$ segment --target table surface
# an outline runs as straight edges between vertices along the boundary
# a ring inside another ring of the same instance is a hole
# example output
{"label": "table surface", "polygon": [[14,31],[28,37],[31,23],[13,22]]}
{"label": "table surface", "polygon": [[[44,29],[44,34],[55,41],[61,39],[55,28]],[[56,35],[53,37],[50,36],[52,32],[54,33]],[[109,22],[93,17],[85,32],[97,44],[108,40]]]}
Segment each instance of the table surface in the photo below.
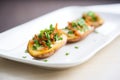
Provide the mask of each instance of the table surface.
{"label": "table surface", "polygon": [[[6,59],[0,58],[0,80],[79,80],[120,80],[120,42],[120,37],[119,35],[116,39],[111,42],[111,43],[101,50],[94,56],[88,61],[82,64],[72,68],[61,70],[46,70],[39,67],[34,66],[17,62],[8,60]],[[36,1],[38,0],[32,1],[34,0],[26,1],[22,1],[16,0],[18,1],[1,1],[0,4],[0,32],[2,32],[13,27],[21,24],[33,19],[50,12],[57,9],[67,6],[75,5],[84,6],[94,5],[103,4],[107,4],[120,2],[118,0],[110,1],[111,0],[105,1],[103,0],[99,2],[93,1],[89,2],[89,0],[81,1],[74,0],[56,1]],[[117,6],[116,8],[112,6],[110,9],[114,11],[116,11],[118,10]],[[100,7],[97,8],[105,8],[100,6]],[[119,8],[120,8],[120,4],[119,3]],[[120,12],[120,10],[119,9],[119,14]],[[108,9],[107,7],[106,10]]]}

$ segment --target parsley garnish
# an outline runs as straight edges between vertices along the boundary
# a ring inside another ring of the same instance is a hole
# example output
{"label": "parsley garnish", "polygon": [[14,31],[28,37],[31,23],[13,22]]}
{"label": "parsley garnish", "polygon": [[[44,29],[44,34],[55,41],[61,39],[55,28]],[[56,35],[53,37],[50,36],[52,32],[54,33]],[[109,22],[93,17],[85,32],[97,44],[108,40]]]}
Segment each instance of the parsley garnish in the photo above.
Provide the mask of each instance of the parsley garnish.
{"label": "parsley garnish", "polygon": [[74,31],[70,30],[69,29],[68,34],[73,34],[73,32]]}
{"label": "parsley garnish", "polygon": [[27,56],[23,56],[22,58],[27,58]]}
{"label": "parsley garnish", "polygon": [[51,47],[51,42],[52,41],[48,40],[47,39],[46,44],[50,49]]}
{"label": "parsley garnish", "polygon": [[61,37],[57,40],[63,40],[63,38]]}
{"label": "parsley garnish", "polygon": [[25,53],[28,53],[28,50],[26,48]]}
{"label": "parsley garnish", "polygon": [[55,41],[59,40],[58,39],[58,35],[57,32],[54,36]]}
{"label": "parsley garnish", "polygon": [[40,38],[42,38],[44,31],[45,30],[41,30],[39,35],[37,36]]}
{"label": "parsley garnish", "polygon": [[39,41],[38,40],[34,40],[35,45],[36,47],[40,47]]}
{"label": "parsley garnish", "polygon": [[80,47],[76,46],[73,48],[77,49]]}
{"label": "parsley garnish", "polygon": [[33,45],[32,49],[35,50],[37,50],[37,47]]}
{"label": "parsley garnish", "polygon": [[77,24],[82,27],[84,31],[88,30],[88,28],[86,24],[84,19],[82,18],[79,19]]}
{"label": "parsley garnish", "polygon": [[95,30],[94,31],[95,33],[99,33]]}
{"label": "parsley garnish", "polygon": [[83,18],[81,18],[79,19],[77,24],[80,26],[86,26],[85,21]]}
{"label": "parsley garnish", "polygon": [[93,21],[96,21],[95,13],[91,11],[90,11],[86,14],[91,17]]}
{"label": "parsley garnish", "polygon": [[68,27],[63,28],[66,29],[68,29]]}
{"label": "parsley garnish", "polygon": [[77,24],[74,22],[72,22],[72,27],[77,27]]}
{"label": "parsley garnish", "polygon": [[51,23],[50,28],[50,30],[53,31],[54,29],[53,25]]}
{"label": "parsley garnish", "polygon": [[49,61],[45,59],[45,60],[42,61],[47,62]]}
{"label": "parsley garnish", "polygon": [[70,54],[68,52],[64,54],[67,56]]}
{"label": "parsley garnish", "polygon": [[47,39],[50,39],[50,36],[48,32],[45,32],[45,35]]}

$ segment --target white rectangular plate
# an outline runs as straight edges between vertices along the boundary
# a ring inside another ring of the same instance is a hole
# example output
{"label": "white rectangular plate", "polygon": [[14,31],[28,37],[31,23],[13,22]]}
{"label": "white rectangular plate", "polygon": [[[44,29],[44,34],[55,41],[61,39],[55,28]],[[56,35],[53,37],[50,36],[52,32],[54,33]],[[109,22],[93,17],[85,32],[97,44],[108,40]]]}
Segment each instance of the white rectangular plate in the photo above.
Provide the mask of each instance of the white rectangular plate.
{"label": "white rectangular plate", "polygon": [[[4,32],[0,34],[0,57],[6,58],[12,60],[30,64],[39,66],[43,67],[52,68],[66,68],[70,67],[75,66],[84,62],[91,58],[96,52],[112,41],[114,39],[120,34],[119,23],[120,19],[120,15],[118,14],[109,13],[101,12],[97,12],[104,20],[104,24],[96,30],[98,33],[93,32],[87,37],[83,40],[72,44],[68,44],[63,47],[57,51],[54,55],[50,57],[45,59],[49,61],[45,62],[44,59],[38,60],[37,60],[32,57],[27,53],[25,53],[25,49],[26,51],[28,41],[32,38],[34,34],[39,33],[40,30],[43,29],[48,28],[50,24],[54,24],[57,23],[59,24],[59,28],[62,28],[66,26],[68,21],[71,21],[81,17],[81,15],[85,12],[89,11],[90,9],[78,6],[72,6],[64,8],[63,8],[50,13],[33,20],[24,24],[18,26],[14,28]],[[76,46],[80,47],[77,49],[73,48]],[[64,54],[69,53],[68,57]],[[22,58],[25,57],[27,58]]]}

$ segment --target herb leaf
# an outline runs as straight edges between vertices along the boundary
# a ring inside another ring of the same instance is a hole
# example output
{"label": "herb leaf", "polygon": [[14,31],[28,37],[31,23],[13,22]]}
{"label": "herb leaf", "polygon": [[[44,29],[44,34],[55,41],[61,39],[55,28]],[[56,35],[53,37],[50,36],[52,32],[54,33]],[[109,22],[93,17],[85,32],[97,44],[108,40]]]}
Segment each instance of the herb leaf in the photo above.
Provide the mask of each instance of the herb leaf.
{"label": "herb leaf", "polygon": [[22,56],[22,58],[27,58],[27,56]]}
{"label": "herb leaf", "polygon": [[53,31],[54,29],[53,25],[51,23],[50,28],[50,30]]}
{"label": "herb leaf", "polygon": [[99,33],[95,30],[94,31],[95,33]]}
{"label": "herb leaf", "polygon": [[45,32],[45,35],[47,39],[50,39],[50,36],[48,32]]}
{"label": "herb leaf", "polygon": [[86,25],[84,19],[83,20],[82,18],[78,20],[78,25],[81,26],[85,26]]}
{"label": "herb leaf", "polygon": [[45,30],[41,30],[39,35],[37,36],[40,38],[42,38],[44,31]]}
{"label": "herb leaf", "polygon": [[50,49],[51,47],[51,42],[52,41],[48,40],[47,39],[46,44]]}
{"label": "herb leaf", "polygon": [[68,29],[67,25],[64,29]]}
{"label": "herb leaf", "polygon": [[49,60],[46,59],[42,61],[46,62]]}
{"label": "herb leaf", "polygon": [[76,46],[73,48],[77,49],[80,47]]}
{"label": "herb leaf", "polygon": [[96,21],[97,18],[95,17],[95,13],[91,11],[90,11],[86,14],[91,17],[93,21]]}
{"label": "herb leaf", "polygon": [[58,39],[58,35],[57,32],[54,36],[55,41],[59,40]]}
{"label": "herb leaf", "polygon": [[74,22],[72,22],[72,27],[77,27],[77,24]]}
{"label": "herb leaf", "polygon": [[38,40],[34,40],[34,41],[36,48],[39,47],[40,47],[39,41]]}
{"label": "herb leaf", "polygon": [[69,54],[70,53],[66,52],[65,55],[68,56]]}
{"label": "herb leaf", "polygon": [[85,32],[86,30],[87,32],[88,28],[86,24],[84,19],[83,18],[79,19],[78,24],[78,25],[82,27]]}
{"label": "herb leaf", "polygon": [[60,36],[58,40],[63,40],[62,36],[61,38]]}
{"label": "herb leaf", "polygon": [[73,34],[73,32],[74,31],[70,30],[69,29],[68,34]]}
{"label": "herb leaf", "polygon": [[37,47],[33,45],[32,49],[35,50],[37,50]]}
{"label": "herb leaf", "polygon": [[28,50],[26,48],[25,53],[28,53]]}
{"label": "herb leaf", "polygon": [[94,12],[92,11],[90,11],[86,14],[89,16],[93,17],[94,16]]}

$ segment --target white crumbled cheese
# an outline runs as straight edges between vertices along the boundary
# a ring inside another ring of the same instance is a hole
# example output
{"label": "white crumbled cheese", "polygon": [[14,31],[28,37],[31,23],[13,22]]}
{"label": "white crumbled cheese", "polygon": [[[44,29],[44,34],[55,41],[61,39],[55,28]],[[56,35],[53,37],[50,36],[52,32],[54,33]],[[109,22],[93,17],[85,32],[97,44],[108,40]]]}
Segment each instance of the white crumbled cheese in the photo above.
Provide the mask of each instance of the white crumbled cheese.
{"label": "white crumbled cheese", "polygon": [[69,30],[68,29],[64,29],[62,30],[66,33],[68,33]]}
{"label": "white crumbled cheese", "polygon": [[88,29],[91,30],[94,28],[90,26],[89,27],[88,25]]}
{"label": "white crumbled cheese", "polygon": [[51,48],[52,47],[55,45],[51,44]]}
{"label": "white crumbled cheese", "polygon": [[42,50],[44,47],[41,46],[36,49],[38,50]]}
{"label": "white crumbled cheese", "polygon": [[84,32],[82,29],[82,31],[79,30],[78,32],[81,34],[85,33]]}

